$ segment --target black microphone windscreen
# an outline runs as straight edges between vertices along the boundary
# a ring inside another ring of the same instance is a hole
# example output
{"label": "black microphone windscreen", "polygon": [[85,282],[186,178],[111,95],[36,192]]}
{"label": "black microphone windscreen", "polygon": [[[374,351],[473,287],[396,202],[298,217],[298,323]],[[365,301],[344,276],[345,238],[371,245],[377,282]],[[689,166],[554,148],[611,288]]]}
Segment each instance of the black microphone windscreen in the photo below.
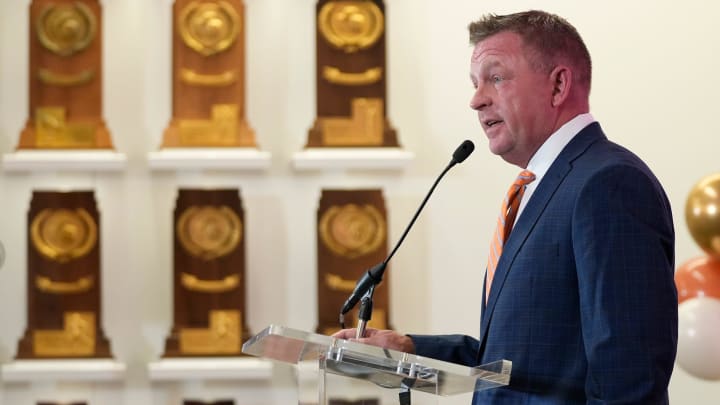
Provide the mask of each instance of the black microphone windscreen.
{"label": "black microphone windscreen", "polygon": [[473,142],[469,140],[465,140],[462,144],[458,146],[458,147],[453,154],[453,161],[456,163],[460,163],[464,161],[474,150],[474,146]]}

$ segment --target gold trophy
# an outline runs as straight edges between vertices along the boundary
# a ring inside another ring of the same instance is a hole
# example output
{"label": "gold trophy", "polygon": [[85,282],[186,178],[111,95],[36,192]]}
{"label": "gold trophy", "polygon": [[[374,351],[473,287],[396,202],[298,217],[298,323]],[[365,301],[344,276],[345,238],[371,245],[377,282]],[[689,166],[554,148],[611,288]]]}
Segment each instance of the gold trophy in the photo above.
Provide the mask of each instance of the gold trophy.
{"label": "gold trophy", "polygon": [[245,256],[243,230],[243,212],[238,189],[210,190],[180,189],[175,212],[173,289],[174,293],[174,322],[170,335],[166,341],[165,357],[202,356],[240,356],[243,339],[251,336],[245,322]]}
{"label": "gold trophy", "polygon": [[99,236],[99,216],[92,191],[60,192],[48,192],[34,191],[29,214],[27,306],[27,329],[19,344],[17,357],[22,359],[31,358],[76,358],[111,357],[109,342],[102,332],[100,287],[101,283]]}
{"label": "gold trophy", "polygon": [[173,9],[173,93],[172,118],[164,134],[162,147],[256,147],[254,131],[250,128],[245,115],[245,43],[244,6],[242,0],[176,0]]}
{"label": "gold trophy", "polygon": [[317,117],[309,133],[306,147],[399,147],[396,133],[386,117],[386,90],[385,31],[384,6],[382,0],[318,0],[316,15],[316,79]]}
{"label": "gold trophy", "polygon": [[[338,316],[344,302],[354,289],[357,281],[368,269],[384,260],[387,255],[387,228],[386,213],[381,190],[323,190],[318,211],[317,236],[318,262],[318,333],[331,334],[339,329]],[[389,283],[386,278],[375,290],[372,316],[368,326],[386,330],[389,326]],[[347,326],[354,325],[357,319],[357,310],[345,316]]]}
{"label": "gold trophy", "polygon": [[101,6],[98,0],[32,0],[30,12],[29,117],[21,134],[17,149],[113,149],[111,138],[102,115],[102,17]]}

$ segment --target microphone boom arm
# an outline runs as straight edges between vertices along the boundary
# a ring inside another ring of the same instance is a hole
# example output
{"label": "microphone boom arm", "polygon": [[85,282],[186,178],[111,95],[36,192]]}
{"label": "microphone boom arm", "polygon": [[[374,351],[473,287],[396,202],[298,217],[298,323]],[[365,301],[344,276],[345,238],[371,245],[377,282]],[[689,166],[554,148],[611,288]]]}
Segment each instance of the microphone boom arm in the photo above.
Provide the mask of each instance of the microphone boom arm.
{"label": "microphone boom arm", "polygon": [[359,323],[357,334],[358,339],[363,336],[364,330],[367,323],[370,319],[372,310],[372,298],[375,287],[381,282],[388,263],[403,242],[421,212],[440,181],[449,170],[455,165],[464,161],[474,149],[474,145],[470,140],[465,140],[454,152],[451,160],[445,168],[437,178],[428,192],[398,241],[391,252],[385,260],[369,269],[358,281],[351,295],[345,302],[340,313],[340,323],[343,325],[344,315],[352,309],[362,297],[364,305],[368,301],[361,313],[359,319]]}

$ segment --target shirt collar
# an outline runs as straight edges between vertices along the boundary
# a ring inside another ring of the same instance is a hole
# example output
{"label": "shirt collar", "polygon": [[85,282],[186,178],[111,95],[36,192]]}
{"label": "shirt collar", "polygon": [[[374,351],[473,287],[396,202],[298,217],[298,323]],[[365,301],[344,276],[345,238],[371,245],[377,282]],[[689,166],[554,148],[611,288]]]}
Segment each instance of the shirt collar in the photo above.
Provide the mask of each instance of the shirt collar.
{"label": "shirt collar", "polygon": [[533,183],[538,184],[551,165],[567,144],[584,128],[595,121],[594,117],[589,113],[586,113],[578,115],[563,125],[547,139],[535,153],[527,165],[527,169],[535,174],[536,179]]}
{"label": "shirt collar", "polygon": [[542,178],[565,147],[579,132],[587,126],[595,121],[594,117],[589,113],[586,113],[578,115],[563,125],[546,140],[533,156],[528,164],[526,169],[532,172],[536,177],[534,181],[527,185],[518,210],[517,219],[520,216],[530,198],[540,183]]}

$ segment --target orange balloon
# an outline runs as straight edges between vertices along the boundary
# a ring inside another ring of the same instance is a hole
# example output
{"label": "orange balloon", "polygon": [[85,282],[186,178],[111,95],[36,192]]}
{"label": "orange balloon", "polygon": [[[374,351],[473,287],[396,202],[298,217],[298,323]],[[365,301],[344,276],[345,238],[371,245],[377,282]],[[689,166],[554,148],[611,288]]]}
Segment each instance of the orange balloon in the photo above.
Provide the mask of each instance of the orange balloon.
{"label": "orange balloon", "polygon": [[690,260],[682,264],[677,270],[675,274],[675,280],[678,292],[678,300],[680,304],[685,300],[697,297],[711,297],[720,299],[720,260],[711,256],[702,256]]}

